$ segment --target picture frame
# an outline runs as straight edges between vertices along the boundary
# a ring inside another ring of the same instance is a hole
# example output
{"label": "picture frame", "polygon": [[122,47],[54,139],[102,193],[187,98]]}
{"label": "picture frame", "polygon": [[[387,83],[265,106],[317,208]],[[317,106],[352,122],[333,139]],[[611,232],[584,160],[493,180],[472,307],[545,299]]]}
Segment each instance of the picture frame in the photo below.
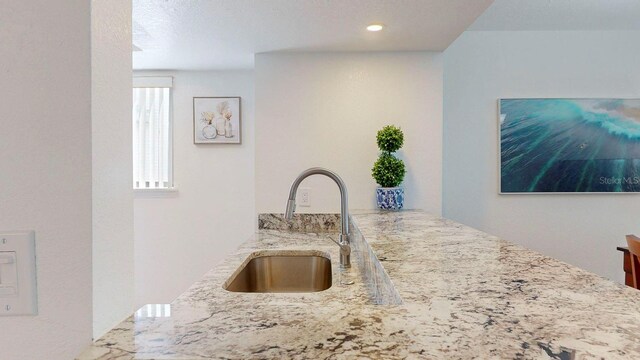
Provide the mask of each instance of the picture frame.
{"label": "picture frame", "polygon": [[224,97],[193,97],[193,134],[194,144],[241,144],[242,123],[241,122],[241,97],[237,96],[228,96]]}
{"label": "picture frame", "polygon": [[500,98],[498,103],[498,191],[500,195],[521,194],[640,194],[640,99],[610,98]]}

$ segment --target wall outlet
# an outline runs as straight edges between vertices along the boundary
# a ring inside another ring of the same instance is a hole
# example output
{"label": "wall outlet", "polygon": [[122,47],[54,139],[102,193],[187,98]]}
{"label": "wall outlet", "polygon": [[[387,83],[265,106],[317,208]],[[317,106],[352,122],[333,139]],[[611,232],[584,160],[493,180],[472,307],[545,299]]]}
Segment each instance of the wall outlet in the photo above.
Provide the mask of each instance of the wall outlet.
{"label": "wall outlet", "polygon": [[301,188],[300,187],[298,196],[297,205],[301,207],[310,207],[311,205],[310,200],[310,196],[311,188]]}

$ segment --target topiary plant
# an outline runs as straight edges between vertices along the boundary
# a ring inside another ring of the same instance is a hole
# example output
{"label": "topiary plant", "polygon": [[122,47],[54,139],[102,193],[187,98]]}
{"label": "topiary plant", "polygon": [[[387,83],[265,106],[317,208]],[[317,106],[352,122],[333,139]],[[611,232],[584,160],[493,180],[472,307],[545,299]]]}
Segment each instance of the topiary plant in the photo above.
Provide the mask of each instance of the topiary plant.
{"label": "topiary plant", "polygon": [[398,150],[402,147],[404,140],[403,132],[399,128],[389,124],[378,131],[376,140],[379,148],[382,152],[372,168],[372,175],[376,182],[382,187],[397,187],[403,181],[406,171],[403,161],[395,157],[392,153]]}
{"label": "topiary plant", "polygon": [[403,131],[402,133],[401,129],[392,125],[387,125],[377,132],[377,144],[380,150],[389,154],[398,150],[402,147],[404,140]]}

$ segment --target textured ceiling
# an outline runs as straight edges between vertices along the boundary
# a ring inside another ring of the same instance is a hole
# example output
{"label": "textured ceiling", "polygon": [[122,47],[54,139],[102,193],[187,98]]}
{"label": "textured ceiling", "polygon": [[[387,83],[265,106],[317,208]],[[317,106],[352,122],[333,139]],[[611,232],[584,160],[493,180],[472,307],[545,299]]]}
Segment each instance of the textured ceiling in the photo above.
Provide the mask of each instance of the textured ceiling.
{"label": "textured ceiling", "polygon": [[640,0],[496,0],[474,23],[468,30],[506,30],[538,31],[559,30],[585,30],[589,31],[606,30],[640,30]]}
{"label": "textured ceiling", "polygon": [[[423,50],[442,51],[460,35],[494,0],[208,0],[134,0],[133,15],[133,44],[143,50],[133,52],[134,69],[212,69],[249,68],[253,66],[254,53],[277,51],[412,51]],[[366,25],[375,22],[387,24],[382,32],[372,33],[365,30]]]}

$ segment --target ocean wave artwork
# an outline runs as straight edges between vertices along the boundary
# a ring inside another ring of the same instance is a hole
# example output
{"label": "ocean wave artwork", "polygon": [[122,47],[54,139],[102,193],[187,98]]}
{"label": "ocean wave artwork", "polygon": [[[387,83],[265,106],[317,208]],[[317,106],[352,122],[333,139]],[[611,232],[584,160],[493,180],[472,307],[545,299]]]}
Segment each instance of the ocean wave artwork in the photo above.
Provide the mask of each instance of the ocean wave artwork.
{"label": "ocean wave artwork", "polygon": [[500,193],[575,193],[640,192],[640,99],[501,99],[499,103],[500,151]]}

